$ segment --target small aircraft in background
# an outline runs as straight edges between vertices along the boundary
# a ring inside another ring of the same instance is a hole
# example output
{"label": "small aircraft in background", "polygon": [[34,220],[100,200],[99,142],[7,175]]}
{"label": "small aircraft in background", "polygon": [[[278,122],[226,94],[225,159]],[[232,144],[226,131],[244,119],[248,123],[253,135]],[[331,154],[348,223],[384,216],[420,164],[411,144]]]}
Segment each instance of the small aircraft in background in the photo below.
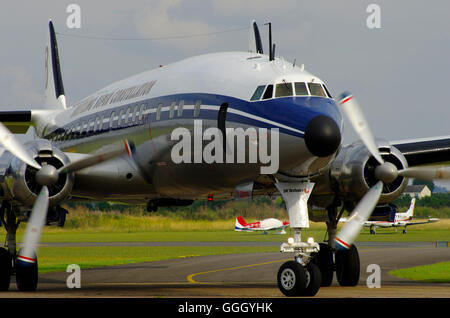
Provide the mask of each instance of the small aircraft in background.
{"label": "small aircraft in background", "polygon": [[[412,198],[409,209],[405,212],[401,213],[395,213],[393,220],[385,221],[365,221],[364,227],[370,227],[370,234],[376,234],[375,228],[378,227],[386,228],[393,227],[397,228],[398,227],[404,226],[403,234],[406,234],[406,230],[407,226],[423,224],[438,222],[440,220],[437,218],[429,218],[427,221],[413,222],[412,221],[414,213],[415,202],[416,198]],[[340,222],[347,222],[351,219],[341,218]]]}
{"label": "small aircraft in background", "polygon": [[270,218],[255,222],[251,223],[246,223],[242,216],[237,216],[235,224],[235,231],[264,231],[264,234],[267,234],[267,231],[272,230],[276,230],[275,234],[286,234],[285,227],[289,226],[289,222],[279,220],[274,218]]}

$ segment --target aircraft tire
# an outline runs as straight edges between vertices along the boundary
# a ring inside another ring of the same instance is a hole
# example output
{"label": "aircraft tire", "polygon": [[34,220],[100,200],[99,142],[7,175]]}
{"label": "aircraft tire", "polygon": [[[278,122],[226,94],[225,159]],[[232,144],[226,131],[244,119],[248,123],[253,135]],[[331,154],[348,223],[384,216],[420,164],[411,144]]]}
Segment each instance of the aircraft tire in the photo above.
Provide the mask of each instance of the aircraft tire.
{"label": "aircraft tire", "polygon": [[342,286],[355,286],[358,284],[360,276],[360,262],[359,255],[357,249],[355,245],[351,245],[351,247],[347,250],[341,250],[336,252],[336,274],[338,282]]}
{"label": "aircraft tire", "polygon": [[321,272],[319,268],[316,264],[312,263],[309,263],[306,267],[306,269],[309,275],[309,282],[303,295],[304,296],[315,296],[319,290],[321,286],[322,277]]}
{"label": "aircraft tire", "polygon": [[9,289],[12,271],[12,264],[11,257],[8,251],[4,248],[0,248],[0,291],[6,291]]}
{"label": "aircraft tire", "polygon": [[305,268],[302,265],[295,261],[288,261],[283,264],[280,268],[278,272],[277,278],[278,286],[281,292],[286,296],[290,297],[297,296],[303,296],[306,290],[307,280],[307,276]]}
{"label": "aircraft tire", "polygon": [[35,263],[29,263],[22,261],[16,259],[16,280],[17,288],[21,291],[34,291],[37,289],[38,281],[38,268],[37,257]]}
{"label": "aircraft tire", "polygon": [[321,274],[321,287],[327,287],[331,285],[333,280],[334,270],[333,252],[332,251],[328,244],[323,243],[319,243],[320,247],[320,251],[319,251],[314,259],[314,263],[318,266]]}

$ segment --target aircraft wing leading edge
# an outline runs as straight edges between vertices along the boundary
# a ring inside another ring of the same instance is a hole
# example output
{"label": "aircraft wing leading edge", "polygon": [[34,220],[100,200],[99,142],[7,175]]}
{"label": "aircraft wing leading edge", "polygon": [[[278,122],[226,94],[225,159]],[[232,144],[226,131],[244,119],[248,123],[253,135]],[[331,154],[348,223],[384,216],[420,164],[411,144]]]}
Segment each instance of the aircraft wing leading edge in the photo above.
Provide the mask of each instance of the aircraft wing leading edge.
{"label": "aircraft wing leading edge", "polygon": [[409,166],[444,163],[450,161],[450,136],[441,136],[443,137],[438,137],[397,141],[390,142],[393,146],[400,150],[407,160]]}

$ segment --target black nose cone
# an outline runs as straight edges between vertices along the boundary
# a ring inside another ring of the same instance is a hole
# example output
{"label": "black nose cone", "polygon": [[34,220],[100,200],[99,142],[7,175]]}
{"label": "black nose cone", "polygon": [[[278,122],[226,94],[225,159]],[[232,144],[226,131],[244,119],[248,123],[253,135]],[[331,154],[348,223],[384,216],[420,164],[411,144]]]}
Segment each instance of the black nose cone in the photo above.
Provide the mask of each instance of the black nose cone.
{"label": "black nose cone", "polygon": [[322,115],[313,118],[308,124],[305,130],[304,139],[307,147],[310,152],[314,155],[320,157],[326,157],[332,155],[338,148],[341,142],[341,136],[339,128],[333,119],[329,117]]}

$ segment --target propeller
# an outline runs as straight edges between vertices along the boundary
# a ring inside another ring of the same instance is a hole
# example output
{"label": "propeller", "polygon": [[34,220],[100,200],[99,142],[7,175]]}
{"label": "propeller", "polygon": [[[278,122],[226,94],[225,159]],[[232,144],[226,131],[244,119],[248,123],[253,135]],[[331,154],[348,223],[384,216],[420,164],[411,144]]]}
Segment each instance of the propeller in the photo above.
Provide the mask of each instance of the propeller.
{"label": "propeller", "polygon": [[35,253],[39,244],[42,231],[45,224],[49,203],[49,195],[48,186],[55,184],[58,180],[60,174],[71,173],[112,159],[125,153],[130,156],[134,145],[125,140],[123,144],[103,152],[87,156],[79,160],[69,163],[58,169],[51,165],[47,164],[40,165],[29,153],[8,129],[0,122],[0,144],[23,162],[37,169],[35,178],[37,183],[42,186],[41,190],[34,203],[29,221],[26,229],[22,248],[17,256],[18,260],[29,263],[36,263]]}
{"label": "propeller", "polygon": [[337,246],[348,250],[363,226],[364,222],[369,218],[377,203],[381,195],[384,184],[388,184],[392,182],[399,176],[424,180],[445,179],[450,179],[450,167],[415,167],[398,170],[396,166],[389,162],[385,162],[381,156],[374,138],[366,120],[358,104],[353,96],[348,92],[344,92],[340,97],[340,102],[341,108],[359,137],[365,146],[379,164],[375,169],[375,176],[378,181],[363,197],[358,203],[350,215],[349,220],[344,225],[336,236],[335,241],[338,245]]}
{"label": "propeller", "polygon": [[26,230],[23,242],[23,247],[17,256],[17,259],[27,263],[35,263],[36,261],[35,254],[40,241],[42,230],[45,224],[46,218],[49,202],[49,192],[47,186],[43,186],[40,193],[37,198],[34,204],[28,224]]}

